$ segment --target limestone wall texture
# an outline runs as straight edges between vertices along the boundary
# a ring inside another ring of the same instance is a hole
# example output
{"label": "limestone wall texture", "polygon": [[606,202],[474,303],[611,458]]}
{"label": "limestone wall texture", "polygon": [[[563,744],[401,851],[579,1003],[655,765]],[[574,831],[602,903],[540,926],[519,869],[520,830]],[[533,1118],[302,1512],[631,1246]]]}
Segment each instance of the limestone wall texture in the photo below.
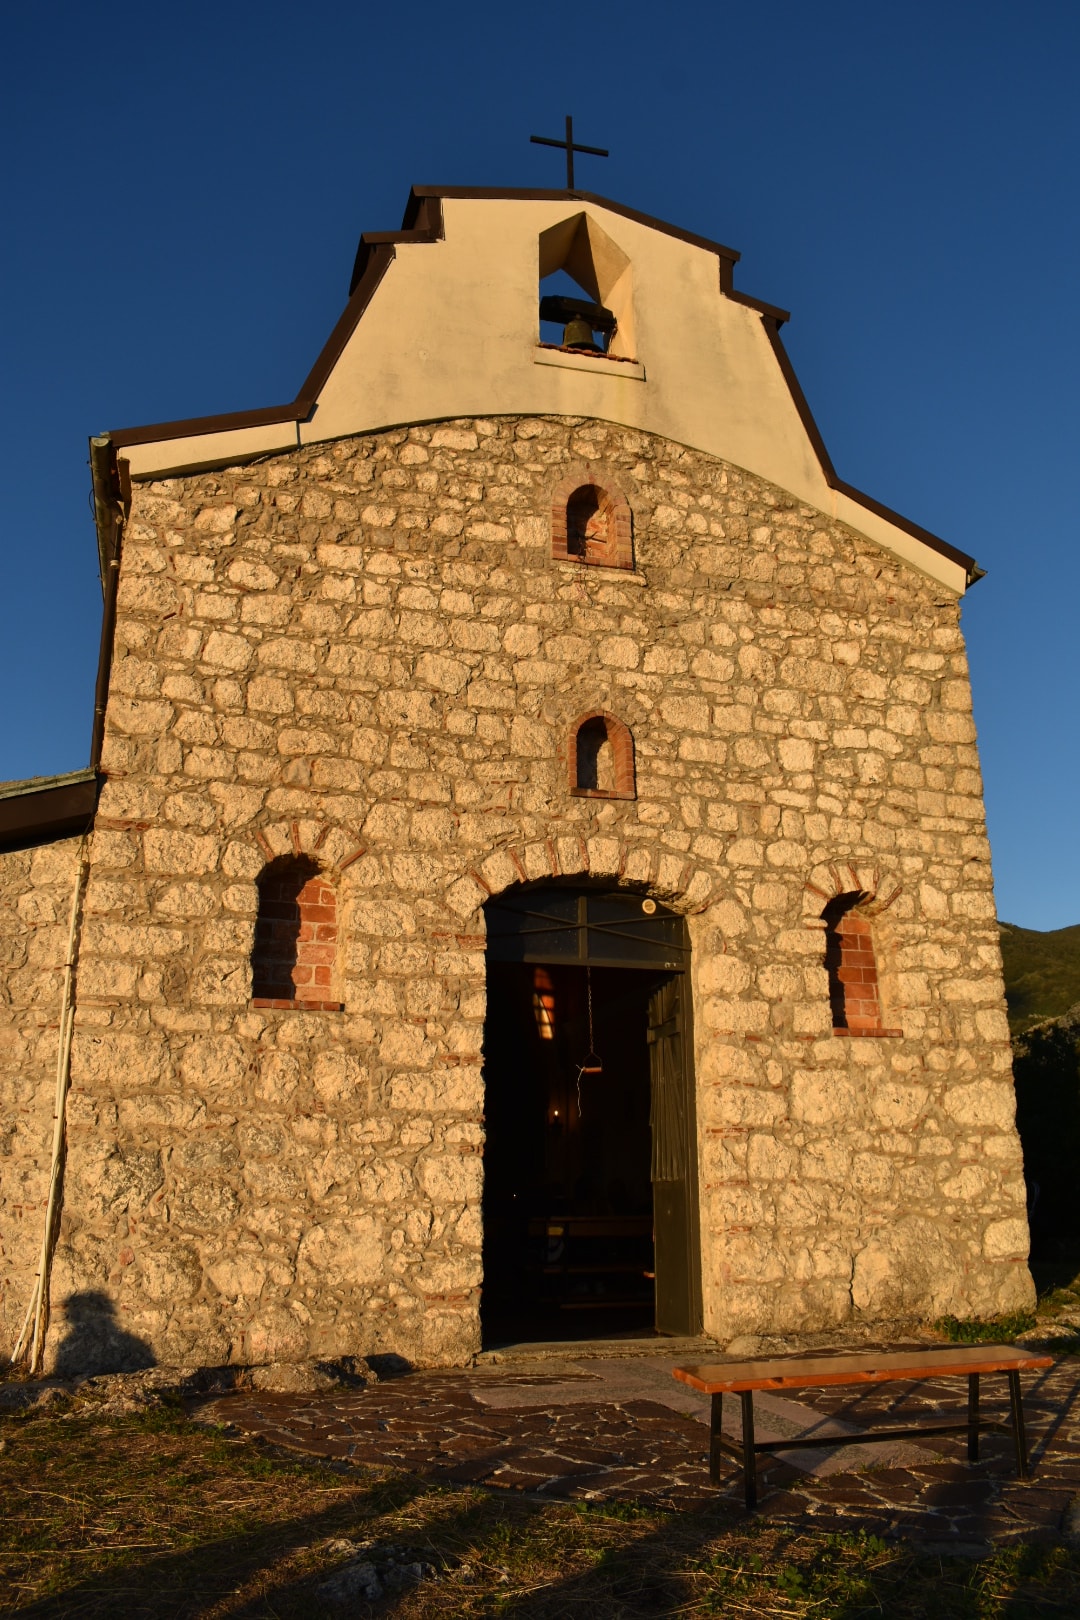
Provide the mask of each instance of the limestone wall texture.
{"label": "limestone wall texture", "polygon": [[[136,488],[125,537],[101,799],[82,923],[68,1177],[52,1299],[97,1292],[113,1300],[119,1322],[164,1361],[263,1361],[393,1350],[425,1363],[461,1361],[478,1347],[483,1139],[484,899],[517,882],[579,872],[629,884],[688,913],[692,944],[706,1329],[721,1337],[915,1313],[992,1314],[1032,1298],[997,931],[967,670],[955,598],[904,564],[757,477],[671,443],[592,420],[498,418],[387,431]],[[338,892],[340,1013],[252,1008],[250,964],[258,873],[274,853],[314,854]],[[871,894],[884,1020],[901,1038],[851,1039],[832,1034],[820,913],[830,896],[855,886]],[[580,471],[584,481],[619,487],[633,512],[633,573],[551,558],[551,493]],[[6,1185],[33,1184],[45,1132],[46,969],[6,1008],[20,1115]],[[564,748],[573,721],[595,708],[617,715],[634,733],[637,799],[571,797]],[[15,857],[8,881],[37,957],[49,957],[53,876],[70,860],[64,849]]]}
{"label": "limestone wall texture", "polygon": [[68,839],[30,850],[0,854],[0,1325],[0,1352],[11,1347],[21,1327],[38,1265],[51,1159],[62,984],[80,840]]}

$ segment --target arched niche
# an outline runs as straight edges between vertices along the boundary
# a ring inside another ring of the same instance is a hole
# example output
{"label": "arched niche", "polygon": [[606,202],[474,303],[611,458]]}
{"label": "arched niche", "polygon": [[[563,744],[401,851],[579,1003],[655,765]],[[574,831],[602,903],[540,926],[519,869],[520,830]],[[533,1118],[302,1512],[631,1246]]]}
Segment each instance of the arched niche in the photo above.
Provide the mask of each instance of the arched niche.
{"label": "arched niche", "polygon": [[825,924],[825,959],[834,1034],[851,1037],[899,1036],[902,1032],[898,1029],[884,1027],[873,919],[863,908],[873,897],[860,889],[837,893],[826,905],[821,914]]}
{"label": "arched niche", "polygon": [[569,785],[572,796],[612,799],[632,799],[636,796],[633,739],[629,729],[619,718],[597,709],[579,717],[572,728],[568,749]]}
{"label": "arched niche", "polygon": [[252,951],[252,1001],[254,1006],[328,1011],[341,1009],[336,970],[338,941],[337,898],[334,887],[316,859],[306,854],[279,856],[265,865],[257,880],[258,904]]}
{"label": "arched niche", "polygon": [[632,516],[628,502],[618,487],[585,469],[565,478],[554,491],[552,509],[552,557],[557,560],[567,560],[600,567],[633,569]]}

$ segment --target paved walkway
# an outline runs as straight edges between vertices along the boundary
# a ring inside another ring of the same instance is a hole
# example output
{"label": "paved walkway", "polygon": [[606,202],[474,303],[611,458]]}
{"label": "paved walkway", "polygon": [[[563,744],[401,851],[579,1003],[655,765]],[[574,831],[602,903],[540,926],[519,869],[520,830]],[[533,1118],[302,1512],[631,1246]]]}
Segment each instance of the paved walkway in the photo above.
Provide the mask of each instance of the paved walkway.
{"label": "paved walkway", "polygon": [[[199,1403],[198,1415],[318,1456],[364,1464],[391,1465],[438,1480],[476,1483],[562,1498],[612,1499],[633,1497],[681,1507],[719,1499],[741,1512],[741,1484],[734,1465],[718,1494],[707,1478],[707,1399],[671,1379],[675,1357],[650,1356],[517,1363],[460,1371],[416,1372],[368,1387],[317,1395],[235,1393]],[[864,1527],[878,1534],[910,1536],[952,1550],[974,1552],[995,1541],[1052,1539],[1080,1486],[1080,1358],[1066,1358],[1023,1382],[1035,1478],[1026,1483],[1016,1479],[1010,1435],[984,1434],[979,1464],[967,1465],[965,1436],[778,1454],[759,1470],[762,1512],[768,1517],[828,1529]],[[872,1418],[894,1424],[963,1414],[967,1383],[957,1379],[809,1392],[797,1401],[766,1394],[755,1396],[759,1438],[809,1433],[824,1420],[861,1427]],[[1005,1379],[983,1379],[984,1415],[1006,1410]]]}

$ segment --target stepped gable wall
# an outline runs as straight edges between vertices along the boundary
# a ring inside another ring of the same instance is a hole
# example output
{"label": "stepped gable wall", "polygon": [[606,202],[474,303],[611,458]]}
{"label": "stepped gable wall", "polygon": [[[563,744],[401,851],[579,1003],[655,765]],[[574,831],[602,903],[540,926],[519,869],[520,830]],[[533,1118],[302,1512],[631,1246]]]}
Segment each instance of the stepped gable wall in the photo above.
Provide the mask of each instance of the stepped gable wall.
{"label": "stepped gable wall", "polygon": [[[411,426],[137,486],[125,538],[100,802],[81,940],[68,1179],[52,1298],[99,1296],[160,1361],[264,1361],[392,1350],[425,1363],[459,1363],[478,1346],[483,1126],[484,899],[515,883],[575,873],[630,884],[687,912],[692,940],[706,1329],[716,1334],[827,1328],[857,1316],[994,1313],[1032,1297],[999,952],[967,671],[955,597],[850,530],[742,470],[642,433],[584,420],[506,418]],[[332,1010],[251,1005],[251,961],[260,871],[289,852],[315,859],[336,897]],[[853,883],[872,922],[882,1016],[899,1037],[834,1036],[822,910]],[[552,493],[577,468],[624,495],[633,519],[631,570],[552,558]],[[636,798],[573,796],[565,751],[573,723],[597,709],[618,717],[633,733]],[[32,1163],[32,1131],[18,1135],[17,1164]]]}

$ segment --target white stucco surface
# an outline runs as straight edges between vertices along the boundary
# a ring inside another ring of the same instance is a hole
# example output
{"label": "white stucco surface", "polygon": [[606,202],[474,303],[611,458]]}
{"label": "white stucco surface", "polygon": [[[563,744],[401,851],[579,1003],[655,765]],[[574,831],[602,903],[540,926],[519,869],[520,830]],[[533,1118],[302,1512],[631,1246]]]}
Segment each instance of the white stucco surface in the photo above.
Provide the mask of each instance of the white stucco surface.
{"label": "white stucco surface", "polygon": [[[967,587],[963,566],[829,484],[770,341],[762,313],[725,295],[715,252],[581,199],[447,198],[443,202],[445,237],[437,242],[402,243],[319,393],[311,419],[131,445],[124,450],[135,479],[233,462],[295,443],[319,443],[404,424],[492,414],[585,417],[647,431],[747,469],[847,525],[959,594]],[[582,254],[593,251],[596,291],[620,317],[612,358],[567,365],[547,363],[538,347],[538,280],[557,259],[563,243],[567,261],[583,280]]]}

